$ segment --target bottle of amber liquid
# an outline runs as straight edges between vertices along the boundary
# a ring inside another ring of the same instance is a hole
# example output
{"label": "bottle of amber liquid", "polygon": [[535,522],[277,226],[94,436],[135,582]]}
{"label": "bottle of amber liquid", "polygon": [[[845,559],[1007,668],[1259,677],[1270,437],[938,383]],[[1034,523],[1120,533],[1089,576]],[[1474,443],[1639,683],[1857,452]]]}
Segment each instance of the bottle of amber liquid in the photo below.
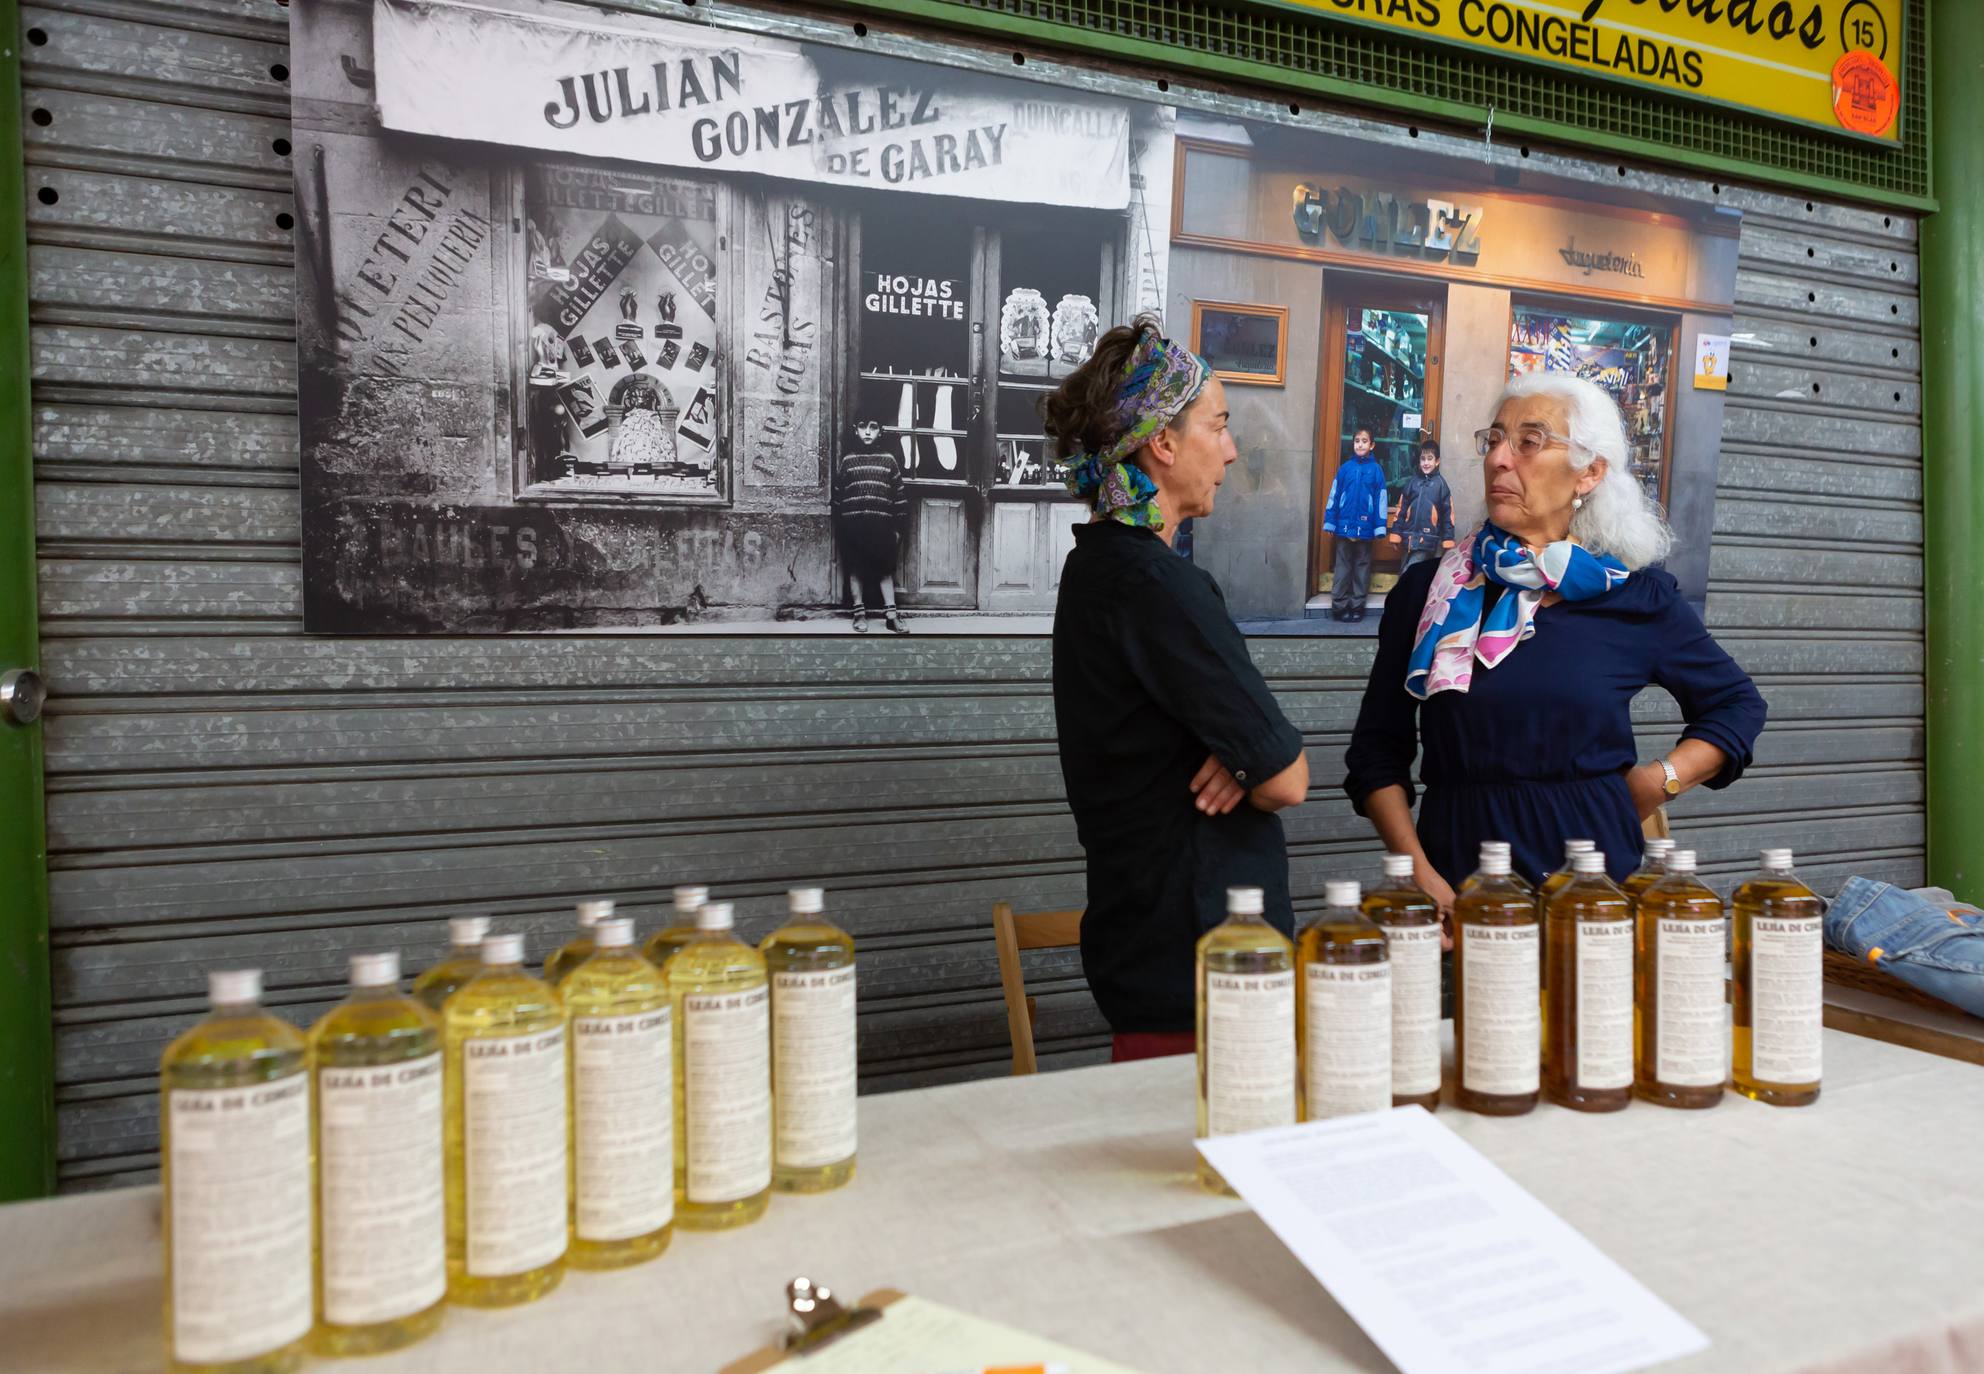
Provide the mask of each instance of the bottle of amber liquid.
{"label": "bottle of amber liquid", "polygon": [[565,977],[559,989],[569,1018],[572,1234],[568,1262],[581,1269],[611,1269],[657,1257],[669,1244],[674,1210],[673,1062],[671,997],[664,976],[635,949],[631,919],[606,917],[591,927],[595,952]]}
{"label": "bottle of amber liquid", "polygon": [[332,1356],[370,1354],[399,1349],[430,1334],[441,1322],[446,1284],[442,1038],[440,1018],[423,1003],[400,992],[397,952],[352,955],[349,996],[318,1021],[308,1036],[316,1094],[317,1320],[312,1343],[317,1353]]}
{"label": "bottle of amber liquid", "polygon": [[825,916],[823,889],[796,888],[788,893],[789,920],[760,943],[771,983],[773,1032],[772,1059],[775,1135],[773,1185],[783,1191],[819,1193],[851,1181],[855,1170],[857,1111],[856,980],[853,938]]}
{"label": "bottle of amber liquid", "polygon": [[441,1011],[447,997],[481,972],[480,945],[491,923],[487,917],[456,917],[449,920],[451,947],[445,957],[418,976],[412,986],[412,995],[437,1013]]}
{"label": "bottle of amber liquid", "polygon": [[1504,842],[1483,842],[1478,871],[1468,879],[1455,902],[1454,1020],[1458,1075],[1457,1104],[1466,1109],[1490,1115],[1518,1115],[1534,1109],[1540,1092],[1540,934],[1534,889],[1512,871],[1510,847]]}
{"label": "bottle of amber liquid", "polygon": [[210,1014],[171,1042],[161,1061],[162,1230],[165,1240],[165,1331],[168,1367],[177,1374],[284,1374],[300,1366],[313,1319],[310,1100],[306,1042],[300,1031],[260,1007],[261,973],[236,969],[208,975]]}
{"label": "bottle of amber liquid", "polygon": [[1410,855],[1387,854],[1384,859],[1384,883],[1364,898],[1363,911],[1384,933],[1391,972],[1392,1022],[1392,1105],[1419,1105],[1437,1111],[1442,1081],[1440,1042],[1441,925],[1436,901],[1414,883],[1414,861]]}
{"label": "bottle of amber liquid", "polygon": [[1762,850],[1760,872],[1737,890],[1732,901],[1734,998],[1732,1085],[1746,1097],[1775,1106],[1808,1106],[1819,1097],[1822,1061],[1824,900],[1795,876],[1790,849]]}
{"label": "bottle of amber liquid", "polygon": [[727,903],[709,903],[697,910],[698,933],[670,959],[667,972],[677,1031],[675,1077],[677,1222],[689,1230],[717,1230],[748,1224],[763,1214],[771,1194],[773,1129],[770,1075],[770,996],[765,958],[734,935],[732,906]]}
{"label": "bottle of amber liquid", "polygon": [[1544,1092],[1551,1102],[1583,1111],[1608,1112],[1629,1106],[1633,1082],[1634,930],[1631,901],[1606,875],[1604,854],[1590,848],[1576,855],[1574,877],[1548,901],[1545,918],[1546,990]]}
{"label": "bottle of amber liquid", "polygon": [[544,979],[555,988],[561,986],[566,976],[592,956],[596,947],[593,933],[599,921],[613,917],[615,906],[611,900],[598,899],[579,902],[576,908],[577,934],[545,959]]}
{"label": "bottle of amber liquid", "polygon": [[1724,975],[1728,928],[1722,900],[1696,878],[1696,852],[1677,848],[1667,857],[1665,875],[1645,891],[1637,908],[1635,1025],[1636,1049],[1635,1094],[1645,1100],[1680,1108],[1709,1108],[1721,1101],[1728,1076],[1728,1026]]}
{"label": "bottle of amber liquid", "polygon": [[1570,839],[1565,841],[1565,861],[1561,867],[1547,876],[1538,887],[1539,919],[1544,918],[1550,899],[1571,883],[1576,875],[1575,865],[1578,854],[1596,851],[1595,841],[1587,839]]}
{"label": "bottle of amber liquid", "polygon": [[444,1011],[449,1297],[468,1306],[506,1306],[534,1300],[556,1287],[562,1278],[568,1237],[568,1140],[565,1012],[555,989],[524,971],[522,934],[487,934],[481,944],[482,972],[450,998]]}
{"label": "bottle of amber liquid", "polygon": [[643,949],[644,956],[665,972],[668,960],[676,951],[695,937],[697,930],[695,918],[698,910],[708,902],[709,890],[706,886],[675,886],[672,893],[673,922],[650,936]]}
{"label": "bottle of amber liquid", "polygon": [[[1296,1123],[1298,1117],[1295,956],[1293,943],[1264,920],[1264,891],[1253,886],[1228,889],[1226,919],[1199,939],[1196,949],[1197,1128],[1201,1139]],[[1200,1185],[1210,1192],[1233,1192],[1201,1156],[1196,1169]]]}
{"label": "bottle of amber liquid", "polygon": [[1666,860],[1676,847],[1676,842],[1670,838],[1651,838],[1644,841],[1642,865],[1619,885],[1635,905],[1647,889],[1664,876]]}
{"label": "bottle of amber liquid", "polygon": [[1362,911],[1360,885],[1353,881],[1328,881],[1325,912],[1302,932],[1296,946],[1302,993],[1298,1009],[1303,1121],[1388,1109],[1392,1104],[1392,974],[1384,932]]}

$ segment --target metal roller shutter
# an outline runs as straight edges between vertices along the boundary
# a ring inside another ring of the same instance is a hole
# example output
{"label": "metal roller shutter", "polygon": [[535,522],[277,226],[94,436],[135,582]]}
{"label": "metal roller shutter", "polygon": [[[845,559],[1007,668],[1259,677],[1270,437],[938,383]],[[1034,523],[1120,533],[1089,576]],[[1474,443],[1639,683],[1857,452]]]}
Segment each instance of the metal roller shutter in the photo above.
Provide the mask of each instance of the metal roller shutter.
{"label": "metal roller shutter", "polygon": [[[36,469],[45,665],[54,688],[47,735],[61,1176],[67,1189],[136,1181],[155,1169],[154,1069],[161,1047],[197,1012],[208,967],[260,965],[283,1012],[306,1024],[339,993],[348,952],[397,946],[416,968],[439,952],[448,915],[484,911],[534,931],[533,955],[564,930],[574,896],[608,894],[651,923],[675,881],[709,880],[739,899],[746,935],[766,930],[789,883],[823,881],[862,945],[861,1054],[867,1089],[1003,1072],[1007,1047],[987,915],[995,899],[1041,908],[1081,902],[1081,857],[1061,797],[1044,640],[997,638],[868,643],[697,638],[311,639],[301,635],[285,17],[270,0],[76,0],[25,10]],[[1918,882],[1923,866],[1921,511],[1915,223],[1898,216],[1725,187],[1745,211],[1734,386],[1723,448],[1710,607],[1712,628],[1762,683],[1774,713],[1757,768],[1738,790],[1686,799],[1677,826],[1725,881],[1765,842],[1795,845],[1824,888],[1855,872]],[[1297,890],[1319,892],[1324,873],[1369,865],[1373,841],[1334,787],[1370,651],[1359,642],[1271,639],[1254,651],[1314,750],[1319,798],[1290,820]],[[1094,1060],[1106,1039],[1069,954],[1036,965],[1045,1064]],[[1653,693],[1640,709],[1649,750],[1673,732],[1674,705]]]}

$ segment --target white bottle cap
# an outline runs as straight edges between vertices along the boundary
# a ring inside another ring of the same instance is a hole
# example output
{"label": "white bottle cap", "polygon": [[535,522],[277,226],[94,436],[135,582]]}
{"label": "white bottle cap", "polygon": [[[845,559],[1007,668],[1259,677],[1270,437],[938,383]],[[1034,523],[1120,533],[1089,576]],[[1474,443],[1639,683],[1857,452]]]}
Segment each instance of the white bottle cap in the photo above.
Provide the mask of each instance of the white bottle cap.
{"label": "white bottle cap", "polygon": [[1264,891],[1257,887],[1230,887],[1227,892],[1227,910],[1229,915],[1264,915]]}
{"label": "white bottle cap", "polygon": [[352,955],[349,960],[350,984],[355,988],[396,987],[400,977],[400,956],[396,950]]}
{"label": "white bottle cap", "polygon": [[1565,854],[1567,860],[1574,859],[1577,854],[1594,850],[1596,846],[1594,841],[1587,839],[1567,839],[1565,843]]}
{"label": "white bottle cap", "polygon": [[673,905],[676,912],[683,915],[693,914],[708,902],[710,889],[706,886],[693,885],[683,885],[673,888]]}
{"label": "white bottle cap", "polygon": [[1479,868],[1482,873],[1491,876],[1506,876],[1512,872],[1512,859],[1509,843],[1489,841],[1481,843]]}
{"label": "white bottle cap", "polygon": [[521,933],[486,934],[480,946],[480,957],[483,966],[520,965],[523,959],[524,937]]}
{"label": "white bottle cap", "polygon": [[262,990],[262,971],[257,969],[211,971],[208,975],[208,995],[210,1004],[214,1006],[237,1005],[259,1001]]}
{"label": "white bottle cap", "polygon": [[824,889],[816,887],[790,889],[788,893],[788,908],[790,913],[794,915],[818,914],[824,912]]}
{"label": "white bottle cap", "polygon": [[1691,849],[1676,848],[1667,856],[1666,867],[1669,872],[1686,874],[1695,873],[1697,866],[1697,852]]}
{"label": "white bottle cap", "polygon": [[1648,860],[1663,861],[1675,850],[1677,842],[1671,838],[1661,837],[1644,840],[1644,854]]}
{"label": "white bottle cap", "polygon": [[631,918],[613,917],[598,921],[592,929],[596,947],[603,950],[630,947],[633,942],[633,922]]}
{"label": "white bottle cap", "polygon": [[1782,872],[1793,869],[1793,851],[1788,848],[1766,848],[1761,851],[1761,865],[1765,870]]}
{"label": "white bottle cap", "polygon": [[1357,907],[1361,902],[1361,886],[1357,881],[1347,880],[1328,880],[1325,885],[1325,894],[1326,904],[1332,908],[1349,907]]}
{"label": "white bottle cap", "polygon": [[593,928],[601,921],[611,917],[615,909],[614,901],[605,899],[595,899],[578,902],[576,910],[578,925],[582,928]]}
{"label": "white bottle cap", "polygon": [[1606,873],[1606,861],[1603,853],[1593,848],[1578,852],[1572,859],[1574,872],[1579,875],[1590,875]]}
{"label": "white bottle cap", "polygon": [[731,903],[722,902],[704,904],[696,913],[696,925],[699,930],[730,930],[733,926],[733,907]]}
{"label": "white bottle cap", "polygon": [[477,947],[486,935],[491,924],[490,918],[481,916],[451,918],[449,922],[450,938],[454,946],[465,948]]}
{"label": "white bottle cap", "polygon": [[1411,855],[1387,853],[1383,860],[1383,871],[1386,877],[1411,879],[1414,875],[1415,862]]}

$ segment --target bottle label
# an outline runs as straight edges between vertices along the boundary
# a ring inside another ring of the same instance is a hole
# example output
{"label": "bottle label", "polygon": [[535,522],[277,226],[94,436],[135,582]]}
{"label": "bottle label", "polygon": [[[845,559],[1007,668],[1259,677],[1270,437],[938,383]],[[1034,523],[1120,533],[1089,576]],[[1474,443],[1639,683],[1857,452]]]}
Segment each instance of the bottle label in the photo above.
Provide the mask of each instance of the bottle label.
{"label": "bottle label", "polygon": [[1261,974],[1206,973],[1205,1085],[1209,1137],[1293,1124],[1296,1120],[1295,972],[1290,970]]}
{"label": "bottle label", "polygon": [[1574,1087],[1585,1090],[1630,1088],[1633,1080],[1634,951],[1635,929],[1632,920],[1580,921],[1575,924],[1575,1029],[1577,1049]]}
{"label": "bottle label", "polygon": [[1305,966],[1305,1084],[1308,1118],[1312,1120],[1390,1108],[1392,1093],[1392,970],[1388,964],[1338,966],[1313,961]]}
{"label": "bottle label", "polygon": [[648,1235],[672,1221],[674,1201],[673,1076],[670,1008],[665,1006],[637,1013],[572,1019],[573,1125],[576,1235],[586,1241],[607,1242]]}
{"label": "bottle label", "polygon": [[786,1168],[811,1168],[844,1161],[856,1152],[856,971],[852,965],[837,969],[773,974],[774,1075],[777,1163]]}
{"label": "bottle label", "polygon": [[1814,1083],[1821,1079],[1823,1003],[1822,917],[1792,919],[1757,917],[1751,919],[1751,962],[1749,988],[1753,1077],[1765,1083],[1795,1085]]}
{"label": "bottle label", "polygon": [[761,986],[741,992],[684,996],[683,1003],[686,1198],[700,1204],[724,1203],[754,1196],[770,1185],[772,1135],[769,1050],[769,986]]}
{"label": "bottle label", "polygon": [[285,1346],[308,1333],[313,1318],[309,1078],[300,1072],[283,1079],[231,1089],[175,1089],[168,1091],[172,1336],[175,1359],[190,1364],[240,1362]]}
{"label": "bottle label", "polygon": [[469,1038],[463,1046],[464,1165],[467,1273],[476,1278],[520,1274],[551,1263],[565,1252],[567,1237],[566,1031],[562,1027],[520,1036]]}
{"label": "bottle label", "polygon": [[1441,1086],[1440,1027],[1440,926],[1433,924],[1424,926],[1384,927],[1391,971],[1392,1022],[1392,1093],[1396,1096],[1417,1096],[1439,1091]]}
{"label": "bottle label", "polygon": [[325,1320],[334,1325],[353,1326],[396,1320],[425,1310],[444,1296],[446,1283],[443,1148],[443,1059],[438,1051],[421,1058],[383,1065],[323,1067],[318,1074],[320,1212]]}
{"label": "bottle label", "polygon": [[1679,1087],[1718,1087],[1727,1081],[1728,1024],[1724,970],[1726,951],[1725,921],[1658,919],[1656,930],[1656,963],[1657,997],[1655,1077],[1661,1084]]}
{"label": "bottle label", "polygon": [[1537,1092],[1540,1086],[1540,1006],[1539,927],[1533,924],[1506,926],[1460,925],[1461,1005],[1464,1034],[1459,1050],[1462,1086],[1470,1091],[1498,1095],[1516,1095]]}

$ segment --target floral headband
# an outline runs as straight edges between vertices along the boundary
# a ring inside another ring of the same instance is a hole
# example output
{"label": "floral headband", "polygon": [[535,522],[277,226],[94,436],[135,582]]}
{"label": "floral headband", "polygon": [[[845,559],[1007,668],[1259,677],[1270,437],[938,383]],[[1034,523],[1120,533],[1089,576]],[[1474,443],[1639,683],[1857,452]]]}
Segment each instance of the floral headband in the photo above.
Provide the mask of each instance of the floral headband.
{"label": "floral headband", "polygon": [[1102,452],[1072,456],[1066,484],[1071,493],[1088,501],[1097,512],[1122,523],[1162,530],[1164,522],[1156,499],[1157,485],[1143,470],[1127,460],[1197,398],[1212,370],[1198,354],[1150,330],[1142,336],[1125,366],[1110,420],[1120,436]]}

